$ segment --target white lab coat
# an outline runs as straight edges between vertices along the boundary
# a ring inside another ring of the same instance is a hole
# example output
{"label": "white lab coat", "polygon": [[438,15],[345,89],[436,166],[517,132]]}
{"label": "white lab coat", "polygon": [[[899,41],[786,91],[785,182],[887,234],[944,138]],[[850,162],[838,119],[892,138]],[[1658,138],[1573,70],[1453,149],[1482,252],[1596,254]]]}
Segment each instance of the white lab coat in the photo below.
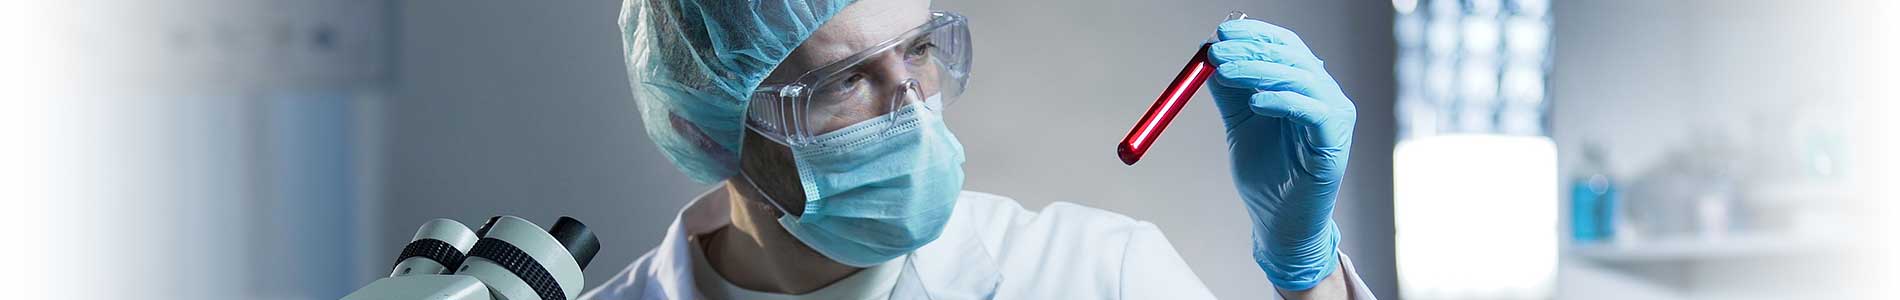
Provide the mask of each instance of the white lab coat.
{"label": "white lab coat", "polygon": [[[1110,212],[1064,202],[1056,202],[1036,212],[1024,209],[1012,199],[985,193],[966,191],[960,194],[957,206],[942,235],[937,240],[900,259],[905,264],[891,299],[1210,299],[1214,298],[1155,225]],[[581,299],[604,300],[702,299],[694,285],[688,237],[714,230],[730,223],[728,194],[720,188],[700,196],[687,206],[669,228],[663,241],[607,282],[582,295]],[[1355,299],[1374,299],[1343,252],[1340,256],[1347,283]],[[1258,298],[1280,299],[1279,295],[1262,295]],[[1269,284],[1262,275],[1261,284]]]}

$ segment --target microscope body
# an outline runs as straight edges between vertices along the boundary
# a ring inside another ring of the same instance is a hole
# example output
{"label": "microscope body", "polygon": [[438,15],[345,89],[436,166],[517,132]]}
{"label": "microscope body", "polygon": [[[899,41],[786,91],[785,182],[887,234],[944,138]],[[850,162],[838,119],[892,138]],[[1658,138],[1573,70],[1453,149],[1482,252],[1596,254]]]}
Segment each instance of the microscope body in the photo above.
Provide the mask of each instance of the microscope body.
{"label": "microscope body", "polygon": [[422,226],[398,259],[389,277],[380,279],[346,296],[343,300],[403,300],[426,299],[460,300],[573,300],[582,292],[583,278],[581,272],[599,249],[598,239],[582,223],[564,216],[552,227],[545,231],[527,220],[511,216],[495,216],[473,233],[456,221],[444,219],[432,220]]}
{"label": "microscope body", "polygon": [[438,275],[437,274],[381,278],[343,298],[347,300],[386,299],[446,300],[491,300],[495,299],[486,285],[474,277],[466,275]]}

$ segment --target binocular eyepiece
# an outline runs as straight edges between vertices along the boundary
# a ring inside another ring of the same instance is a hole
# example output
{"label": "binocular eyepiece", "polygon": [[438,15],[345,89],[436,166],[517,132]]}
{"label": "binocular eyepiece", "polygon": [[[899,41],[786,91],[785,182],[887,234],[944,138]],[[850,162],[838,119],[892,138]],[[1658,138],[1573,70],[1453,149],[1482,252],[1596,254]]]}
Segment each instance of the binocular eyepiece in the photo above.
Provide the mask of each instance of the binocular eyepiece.
{"label": "binocular eyepiece", "polygon": [[[522,218],[504,215],[489,218],[479,229],[471,231],[460,223],[449,219],[434,219],[423,224],[397,259],[389,279],[410,276],[443,275],[463,275],[479,281],[471,284],[459,277],[440,280],[411,280],[391,290],[443,290],[462,289],[485,285],[495,299],[514,299],[567,300],[579,295],[583,282],[581,271],[589,264],[600,248],[599,239],[584,224],[570,217],[560,217],[554,225],[546,230]],[[350,299],[378,287],[379,281],[344,299]]]}

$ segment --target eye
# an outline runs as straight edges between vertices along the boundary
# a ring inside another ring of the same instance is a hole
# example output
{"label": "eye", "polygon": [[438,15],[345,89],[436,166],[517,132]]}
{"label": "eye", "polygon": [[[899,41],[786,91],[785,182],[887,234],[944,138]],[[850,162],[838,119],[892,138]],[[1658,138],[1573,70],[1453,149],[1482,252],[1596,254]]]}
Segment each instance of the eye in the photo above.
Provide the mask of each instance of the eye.
{"label": "eye", "polygon": [[937,47],[934,42],[927,40],[921,40],[914,43],[911,47],[906,50],[906,57],[921,57],[929,54],[930,51]]}
{"label": "eye", "polygon": [[866,77],[863,73],[854,73],[839,82],[847,87],[855,87],[863,83]]}
{"label": "eye", "polygon": [[835,99],[850,94],[859,92],[868,79],[868,78],[863,72],[852,72],[843,78],[833,82],[832,84],[827,85],[823,92],[831,96]]}

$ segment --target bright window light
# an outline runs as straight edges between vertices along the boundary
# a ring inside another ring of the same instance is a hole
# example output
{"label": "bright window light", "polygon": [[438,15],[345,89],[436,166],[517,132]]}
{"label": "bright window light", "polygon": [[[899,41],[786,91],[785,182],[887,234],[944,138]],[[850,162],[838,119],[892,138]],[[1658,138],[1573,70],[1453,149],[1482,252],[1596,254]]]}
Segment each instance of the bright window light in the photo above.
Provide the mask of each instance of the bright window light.
{"label": "bright window light", "polygon": [[1394,153],[1394,205],[1397,265],[1402,299],[1531,299],[1548,298],[1552,293],[1557,263],[1559,185],[1556,148],[1548,138],[1532,136],[1470,135],[1444,135],[1411,139],[1400,143]]}

